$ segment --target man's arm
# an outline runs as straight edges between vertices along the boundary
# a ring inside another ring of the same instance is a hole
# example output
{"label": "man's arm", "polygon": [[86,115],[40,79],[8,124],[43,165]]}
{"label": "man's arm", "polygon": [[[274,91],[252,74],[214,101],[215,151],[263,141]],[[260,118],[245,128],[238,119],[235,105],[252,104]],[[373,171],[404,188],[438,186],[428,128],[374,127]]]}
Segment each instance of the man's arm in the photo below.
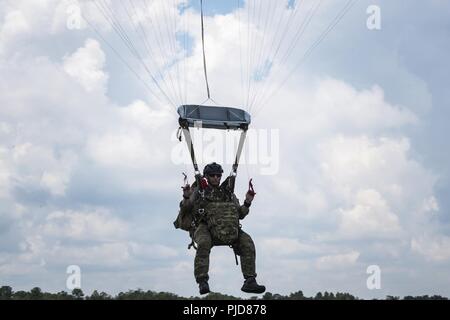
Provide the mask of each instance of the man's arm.
{"label": "man's arm", "polygon": [[251,205],[251,202],[247,202],[247,200],[245,200],[243,205],[240,205],[239,199],[233,194],[233,200],[238,208],[239,218],[240,219],[242,220],[243,219],[249,214],[249,209]]}

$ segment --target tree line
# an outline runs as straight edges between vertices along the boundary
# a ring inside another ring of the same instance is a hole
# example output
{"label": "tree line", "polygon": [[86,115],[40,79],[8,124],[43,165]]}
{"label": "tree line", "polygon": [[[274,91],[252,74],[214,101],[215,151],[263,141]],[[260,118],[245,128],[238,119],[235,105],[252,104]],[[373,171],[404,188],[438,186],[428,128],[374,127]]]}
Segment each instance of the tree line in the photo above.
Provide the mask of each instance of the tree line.
{"label": "tree line", "polygon": [[[75,289],[70,292],[63,291],[56,293],[43,292],[38,286],[28,291],[13,291],[12,287],[3,285],[0,289],[0,300],[242,300],[242,298],[219,293],[211,293],[204,297],[182,297],[172,293],[166,292],[145,291],[141,289],[131,290],[125,292],[121,292],[114,296],[104,292],[93,291],[91,295],[85,295],[81,289]],[[350,293],[346,293],[319,292],[314,296],[308,297],[304,295],[302,291],[298,291],[287,295],[274,294],[268,291],[260,297],[254,296],[248,300],[361,300]],[[406,296],[402,298],[398,296],[386,296],[385,300],[448,300],[448,298],[438,295],[424,295],[422,296]]]}

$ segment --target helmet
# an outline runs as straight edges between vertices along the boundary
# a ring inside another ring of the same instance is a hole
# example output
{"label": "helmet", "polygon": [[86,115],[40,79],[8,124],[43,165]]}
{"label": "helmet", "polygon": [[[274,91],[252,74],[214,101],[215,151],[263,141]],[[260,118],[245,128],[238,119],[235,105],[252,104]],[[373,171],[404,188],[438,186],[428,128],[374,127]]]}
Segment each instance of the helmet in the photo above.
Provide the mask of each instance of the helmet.
{"label": "helmet", "polygon": [[223,173],[223,169],[222,169],[221,165],[220,165],[215,162],[214,162],[205,166],[203,173],[204,177],[205,176],[213,174],[221,174]]}

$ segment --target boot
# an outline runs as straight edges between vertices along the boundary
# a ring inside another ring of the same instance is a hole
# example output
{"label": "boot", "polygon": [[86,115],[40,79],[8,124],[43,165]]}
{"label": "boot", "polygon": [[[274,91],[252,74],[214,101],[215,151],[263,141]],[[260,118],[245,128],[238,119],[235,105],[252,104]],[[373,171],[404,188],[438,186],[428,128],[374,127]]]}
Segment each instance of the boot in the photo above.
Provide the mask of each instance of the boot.
{"label": "boot", "polygon": [[249,293],[254,293],[259,294],[264,293],[266,289],[265,286],[261,285],[258,284],[255,277],[250,277],[246,279],[241,289],[243,291]]}
{"label": "boot", "polygon": [[206,294],[210,292],[209,286],[207,281],[203,281],[199,282],[199,291],[201,295]]}

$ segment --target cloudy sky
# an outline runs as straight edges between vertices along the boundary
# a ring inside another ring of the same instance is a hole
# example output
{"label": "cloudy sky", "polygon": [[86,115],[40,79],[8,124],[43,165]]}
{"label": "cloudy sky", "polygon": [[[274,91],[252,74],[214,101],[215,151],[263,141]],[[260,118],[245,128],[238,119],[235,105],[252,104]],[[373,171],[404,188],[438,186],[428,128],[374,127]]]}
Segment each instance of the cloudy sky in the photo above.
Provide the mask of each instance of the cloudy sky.
{"label": "cloudy sky", "polygon": [[[398,295],[440,294],[450,296],[450,186],[448,128],[450,94],[447,88],[450,10],[449,1],[408,1],[359,0],[345,12],[346,0],[325,1],[317,8],[308,0],[296,11],[296,1],[207,1],[205,22],[208,71],[213,102],[241,107],[252,113],[253,121],[239,173],[237,195],[242,201],[249,177],[254,179],[257,195],[249,216],[242,223],[256,243],[258,280],[272,292],[284,294],[301,290],[308,296],[320,291],[345,291],[364,298]],[[81,269],[82,289],[88,293],[95,289],[113,293],[139,288],[190,296],[198,293],[193,276],[193,251],[187,251],[188,234],[172,228],[181,196],[182,171],[193,175],[185,147],[176,140],[177,121],[176,106],[182,103],[201,103],[206,100],[202,61],[198,4],[181,1],[148,1],[148,7],[112,1],[0,0],[0,284],[28,290],[37,285],[48,292],[66,290],[67,266],[76,265]],[[239,291],[243,278],[230,248],[218,247],[211,252],[211,290],[247,297]],[[198,130],[196,136],[201,165],[213,159],[223,163],[228,172],[236,133],[217,133]],[[374,265],[381,269],[381,289],[367,289],[367,267]],[[379,29],[368,28],[375,17],[369,9],[379,8]],[[332,22],[342,12],[346,13],[336,26]]]}

